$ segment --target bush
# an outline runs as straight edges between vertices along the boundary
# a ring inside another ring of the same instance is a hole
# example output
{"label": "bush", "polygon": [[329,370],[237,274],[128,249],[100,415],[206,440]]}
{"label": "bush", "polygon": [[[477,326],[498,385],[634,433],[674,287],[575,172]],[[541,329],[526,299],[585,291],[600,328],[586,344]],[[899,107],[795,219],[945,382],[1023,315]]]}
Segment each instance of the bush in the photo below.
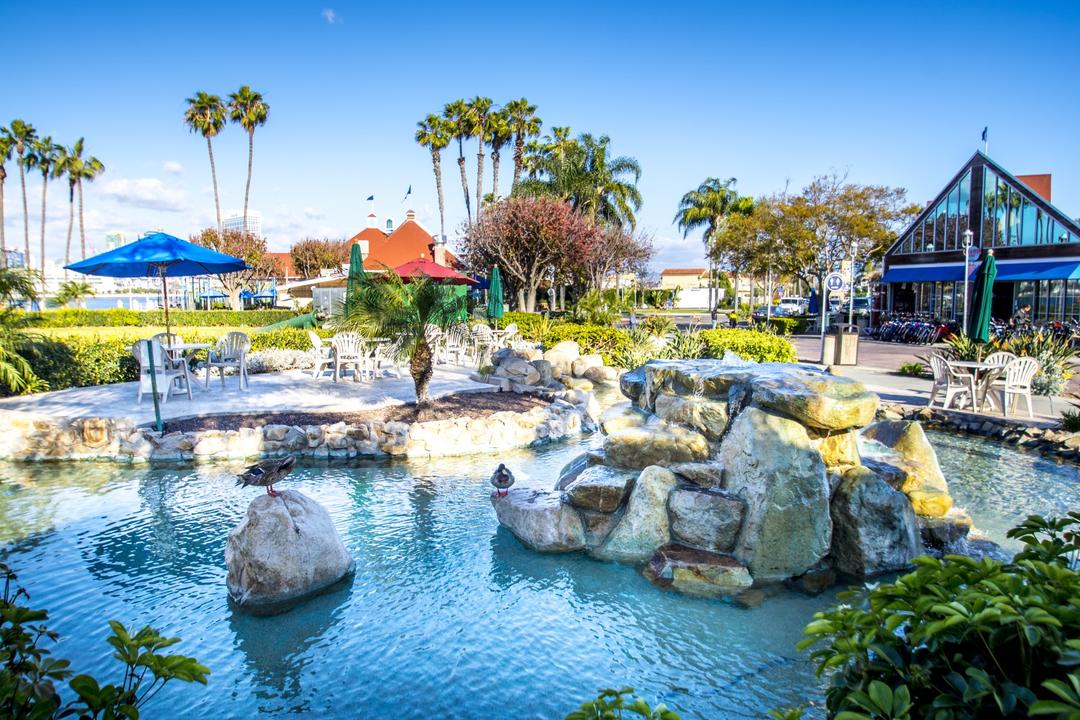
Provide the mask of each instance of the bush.
{"label": "bush", "polygon": [[705,343],[707,357],[721,358],[728,349],[744,359],[762,362],[794,362],[798,359],[794,346],[785,338],[779,336],[753,330],[735,329],[712,329],[699,332]]}
{"label": "bush", "polygon": [[[72,327],[154,327],[165,325],[165,315],[163,310],[138,311],[116,308],[104,310],[62,309],[53,311],[25,313],[26,320],[31,327],[51,328]],[[242,311],[220,310],[196,311],[173,310],[169,312],[172,327],[224,326],[243,327],[261,327],[294,317],[299,313],[287,310],[258,310]]]}
{"label": "bush", "polygon": [[909,377],[923,377],[927,376],[927,366],[921,362],[906,362],[901,364],[897,371],[898,375]]}
{"label": "bush", "polygon": [[514,312],[507,312],[499,322],[499,326],[503,328],[512,323],[517,324],[519,332],[524,339],[534,342],[542,342],[544,332],[553,322],[543,315],[538,313]]}
{"label": "bush", "polygon": [[581,705],[579,709],[566,716],[565,720],[618,720],[628,716],[636,716],[652,720],[680,720],[680,716],[666,707],[663,703],[653,708],[644,699],[632,697],[633,688],[627,687],[619,690],[611,689],[603,689],[597,698]]}
{"label": "bush", "polygon": [[657,337],[664,337],[674,332],[678,329],[674,320],[669,316],[658,314],[648,315],[641,319],[639,326],[642,329]]}
{"label": "bush", "polygon": [[798,332],[802,329],[803,322],[796,318],[775,316],[768,319],[768,323],[775,332],[782,335],[789,335]]}
{"label": "bush", "polygon": [[631,347],[632,343],[628,333],[608,326],[571,323],[552,324],[542,339],[543,344],[549,348],[559,342],[566,340],[576,341],[579,345],[582,354],[599,354],[603,357],[605,364],[613,364],[613,358]]}
{"label": "bush", "polygon": [[1066,410],[1062,413],[1061,420],[1061,424],[1063,429],[1069,432],[1080,432],[1080,412],[1077,411],[1080,406],[1073,405],[1073,409]]}

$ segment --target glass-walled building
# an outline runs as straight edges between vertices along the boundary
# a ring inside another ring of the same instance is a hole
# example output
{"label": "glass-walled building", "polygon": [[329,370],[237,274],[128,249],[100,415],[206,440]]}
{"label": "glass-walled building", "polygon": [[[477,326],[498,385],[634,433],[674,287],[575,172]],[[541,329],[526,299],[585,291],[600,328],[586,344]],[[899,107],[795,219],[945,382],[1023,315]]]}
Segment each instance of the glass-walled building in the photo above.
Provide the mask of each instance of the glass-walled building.
{"label": "glass-walled building", "polygon": [[[982,254],[993,248],[999,273],[994,288],[992,315],[1007,321],[1019,306],[1031,304],[1034,323],[1065,319],[1080,320],[1080,225],[1052,205],[1050,175],[1014,176],[978,151],[908,228],[901,235],[885,255],[882,281],[887,289],[886,306],[891,313],[920,313],[948,320],[960,320],[963,316],[965,237]],[[969,270],[972,279],[980,261],[973,252]]]}

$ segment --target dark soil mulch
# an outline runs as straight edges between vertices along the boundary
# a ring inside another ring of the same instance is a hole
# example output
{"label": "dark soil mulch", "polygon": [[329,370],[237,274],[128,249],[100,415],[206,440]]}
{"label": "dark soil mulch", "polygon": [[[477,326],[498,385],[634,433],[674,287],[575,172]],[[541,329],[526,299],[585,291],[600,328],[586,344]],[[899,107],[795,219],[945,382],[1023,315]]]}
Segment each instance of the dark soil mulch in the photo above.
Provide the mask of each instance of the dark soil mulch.
{"label": "dark soil mulch", "polygon": [[[211,430],[235,430],[245,426],[251,428],[277,424],[295,426],[331,424],[342,421],[352,424],[373,420],[411,422],[417,421],[415,404],[410,403],[348,413],[322,413],[312,412],[261,414],[235,414],[203,417],[169,421],[165,423],[165,432],[187,432]],[[526,412],[535,407],[546,406],[548,402],[533,396],[499,392],[452,394],[435,400],[424,420],[456,419],[461,417],[482,418],[501,411]]]}

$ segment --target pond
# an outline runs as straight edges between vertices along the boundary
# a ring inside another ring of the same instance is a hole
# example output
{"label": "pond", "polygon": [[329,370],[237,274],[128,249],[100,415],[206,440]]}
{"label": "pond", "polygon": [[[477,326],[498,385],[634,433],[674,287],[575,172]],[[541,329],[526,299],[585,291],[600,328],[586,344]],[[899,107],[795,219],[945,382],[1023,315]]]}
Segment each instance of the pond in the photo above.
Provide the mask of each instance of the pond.
{"label": "pond", "polygon": [[[632,568],[574,556],[544,556],[529,552],[495,522],[486,481],[495,459],[481,457],[383,465],[298,468],[286,483],[326,505],[357,564],[356,578],[282,616],[255,617],[234,613],[226,600],[223,555],[226,531],[238,522],[255,491],[234,487],[235,466],[217,465],[195,469],[127,468],[104,464],[0,465],[0,556],[16,570],[37,606],[52,610],[51,626],[62,635],[54,652],[104,679],[117,677],[105,641],[108,618],[134,625],[151,624],[184,640],[177,648],[211,667],[210,686],[170,686],[154,700],[147,717],[251,717],[255,714],[414,718],[558,718],[603,687],[629,685],[650,699],[662,699],[687,718],[762,717],[766,709],[820,700],[821,683],[794,646],[811,614],[832,599],[783,594],[750,611],[722,601],[687,598],[654,588]],[[970,509],[977,525],[1000,541],[1006,528],[1029,512],[1058,513],[1080,505],[1077,469],[976,440],[933,434],[958,503]],[[519,473],[519,483],[548,486],[564,463],[599,438],[501,456]]]}

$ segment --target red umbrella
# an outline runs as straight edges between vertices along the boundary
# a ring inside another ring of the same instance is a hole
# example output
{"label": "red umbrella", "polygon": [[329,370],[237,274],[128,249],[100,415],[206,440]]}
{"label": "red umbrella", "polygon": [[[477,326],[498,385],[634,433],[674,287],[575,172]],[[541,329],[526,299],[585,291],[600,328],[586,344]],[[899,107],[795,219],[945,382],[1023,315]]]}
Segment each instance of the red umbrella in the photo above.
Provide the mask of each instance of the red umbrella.
{"label": "red umbrella", "polygon": [[417,258],[394,268],[395,274],[404,279],[426,276],[444,284],[476,284],[476,281],[448,267],[440,265],[430,260],[422,258]]}

